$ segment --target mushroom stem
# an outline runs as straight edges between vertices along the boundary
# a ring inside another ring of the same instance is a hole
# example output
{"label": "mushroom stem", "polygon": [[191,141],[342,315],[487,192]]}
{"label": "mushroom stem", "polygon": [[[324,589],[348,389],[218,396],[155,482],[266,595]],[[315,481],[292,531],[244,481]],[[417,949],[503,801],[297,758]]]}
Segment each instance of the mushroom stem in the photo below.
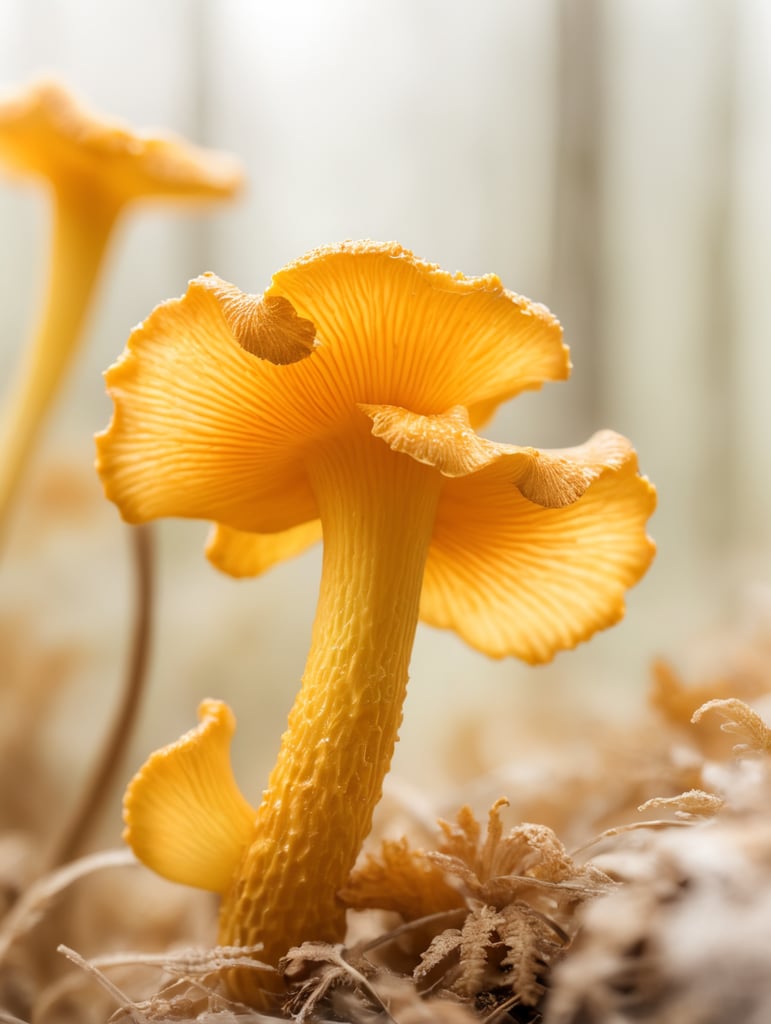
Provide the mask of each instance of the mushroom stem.
{"label": "mushroom stem", "polygon": [[64,185],[54,189],[54,212],[50,270],[46,299],[36,332],[16,373],[16,378],[8,392],[0,436],[0,539],[5,531],[9,512],[27,460],[63,377],[75,352],[109,238],[120,206],[96,190],[88,191]]}
{"label": "mushroom stem", "polygon": [[[368,832],[398,736],[417,621],[423,573],[441,485],[440,473],[392,451],[371,435],[363,417],[343,442],[328,443],[308,458],[308,471],[319,507],[324,537],[322,580],[311,645],[301,688],[256,818],[253,841],[244,856],[239,873],[224,898],[220,918],[220,943],[227,945],[264,944],[260,959],[273,965],[291,947],[307,940],[338,942],[344,937],[345,912],[335,895],[346,881]],[[277,984],[270,974],[239,971],[230,980],[235,995],[247,1001],[260,1001],[260,991]]]}

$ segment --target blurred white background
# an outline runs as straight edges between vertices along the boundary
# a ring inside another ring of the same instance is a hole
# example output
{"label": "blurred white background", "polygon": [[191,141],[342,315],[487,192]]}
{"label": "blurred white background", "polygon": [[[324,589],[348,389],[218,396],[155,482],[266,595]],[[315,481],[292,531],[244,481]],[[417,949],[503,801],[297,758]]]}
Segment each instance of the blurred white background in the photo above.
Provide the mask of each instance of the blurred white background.
{"label": "blurred white background", "polygon": [[[562,319],[575,366],[572,380],[522,397],[499,414],[487,434],[513,443],[553,446],[575,444],[605,425],[631,436],[661,500],[651,527],[660,549],[651,573],[630,596],[625,623],[544,668],[489,662],[452,636],[420,628],[395,773],[429,792],[464,774],[460,724],[502,757],[527,745],[530,713],[581,707],[592,699],[622,711],[635,705],[655,654],[678,656],[709,630],[740,615],[747,592],[762,593],[771,565],[771,399],[771,287],[771,4],[761,0],[400,0],[362,5],[349,0],[0,0],[0,87],[10,92],[43,73],[59,75],[93,108],[143,127],[161,127],[240,156],[248,174],[248,193],[236,203],[199,213],[146,209],[127,219],[115,243],[78,367],[68,381],[21,499],[0,569],[0,612],[15,623],[22,659],[45,649],[77,651],[78,665],[51,709],[51,755],[74,785],[115,701],[131,614],[127,536],[92,475],[92,436],[111,416],[100,373],[121,351],[129,331],[160,300],[182,293],[189,278],[210,269],[248,291],[262,291],[274,270],[311,247],[350,237],[396,239],[430,261],[471,275],[495,270],[509,288],[546,303]],[[320,558],[314,553],[247,584],[220,578],[203,559],[204,524],[163,524],[157,537],[162,564],[151,685],[129,767],[193,724],[197,700],[207,695],[227,698],[239,717],[236,758],[244,790],[257,800],[300,678],[313,614]],[[0,370],[7,381],[34,319],[45,276],[49,207],[35,186],[0,179]]]}

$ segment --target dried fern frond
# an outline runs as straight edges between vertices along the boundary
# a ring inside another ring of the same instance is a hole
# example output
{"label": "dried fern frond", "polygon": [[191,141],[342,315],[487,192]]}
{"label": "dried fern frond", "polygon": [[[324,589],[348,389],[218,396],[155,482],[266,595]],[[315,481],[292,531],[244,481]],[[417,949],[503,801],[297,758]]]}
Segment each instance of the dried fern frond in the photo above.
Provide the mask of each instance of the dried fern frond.
{"label": "dried fern frond", "polygon": [[734,698],[710,700],[697,709],[690,720],[695,724],[699,723],[705,715],[715,710],[725,720],[720,727],[723,732],[737,735],[745,741],[734,746],[733,750],[735,755],[748,754],[761,754],[771,752],[771,731],[765,724],[759,714],[743,701]]}
{"label": "dried fern frond", "polygon": [[464,806],[457,812],[454,824],[441,819],[438,823],[441,833],[441,838],[437,848],[440,852],[461,862],[476,870],[482,852],[489,843],[494,843],[496,838],[502,833],[502,825],[499,812],[500,808],[508,805],[506,798],[498,798],[490,809],[488,817],[488,832],[484,845],[480,851],[480,840],[482,836],[481,826],[469,806]]}
{"label": "dried fern frond", "polygon": [[526,1006],[536,1006],[545,991],[545,977],[554,959],[568,941],[567,935],[547,918],[522,901],[515,901],[499,911],[483,903],[475,903],[461,928],[448,929],[436,936],[422,956],[412,975],[419,991],[436,990],[449,991],[471,1002],[498,991],[503,999],[515,998],[517,1003]]}
{"label": "dried fern frond", "polygon": [[499,929],[503,922],[501,914],[492,907],[479,903],[472,907],[460,931],[458,971],[453,983],[447,987],[464,997],[472,997],[483,991],[488,991],[495,987],[499,980],[497,966],[492,956],[500,948],[501,942]]}
{"label": "dried fern frond", "polygon": [[508,800],[500,797],[489,810],[485,840],[480,844],[481,828],[468,807],[462,808],[458,813],[455,825],[440,820],[443,838],[438,847],[438,851],[446,868],[466,881],[473,877],[477,886],[498,877],[514,874],[527,874],[559,881],[573,873],[573,865],[563,845],[552,830],[546,826],[524,823],[512,829],[505,836],[500,810],[508,805]]}
{"label": "dried fern frond", "polygon": [[300,1024],[312,1016],[318,1005],[328,996],[332,989],[342,985],[382,1010],[387,1010],[366,976],[373,973],[373,968],[352,950],[346,950],[343,946],[320,942],[308,942],[289,950],[279,963],[279,971],[283,976],[289,990],[289,997],[285,1004],[285,1009],[292,1019]]}
{"label": "dried fern frond", "polygon": [[[543,995],[551,964],[569,942],[576,908],[582,901],[612,884],[607,876],[593,865],[577,865],[555,833],[546,826],[524,823],[505,830],[501,812],[509,802],[500,798],[490,808],[485,830],[467,805],[461,808],[453,822],[440,821],[437,846],[434,850],[412,849],[406,839],[384,842],[378,854],[369,854],[341,896],[350,907],[397,910],[406,922],[422,923],[410,936],[424,942],[414,949],[413,981],[422,995],[446,993],[495,1012],[502,1006],[535,1007]],[[445,927],[445,914],[455,909],[464,916]]]}
{"label": "dried fern frond", "polygon": [[437,977],[446,978],[449,970],[459,962],[462,937],[461,928],[448,928],[436,935],[421,955],[419,963],[414,969],[412,977],[421,990],[426,991],[434,987]]}
{"label": "dried fern frond", "polygon": [[674,810],[675,817],[685,820],[715,816],[723,807],[725,802],[723,798],[715,794],[698,789],[693,789],[671,797],[656,797],[648,800],[638,808],[642,812],[652,809],[667,808]]}
{"label": "dried fern frond", "polygon": [[551,921],[525,903],[518,901],[509,905],[501,912],[502,920],[499,931],[507,953],[501,962],[501,967],[510,972],[508,983],[524,1006],[535,1006],[545,992],[544,978],[552,963],[568,942],[568,936]]}
{"label": "dried fern frond", "polygon": [[375,908],[396,911],[407,921],[463,905],[464,898],[472,898],[497,906],[504,905],[521,893],[523,881],[573,882],[573,894],[585,884],[589,892],[609,881],[595,867],[576,865],[563,844],[550,827],[525,822],[504,833],[501,811],[509,802],[500,798],[490,808],[485,836],[470,807],[461,808],[454,823],[440,820],[440,838],[435,850],[412,849],[406,839],[384,841],[377,855],[370,853],[361,867],[354,870],[346,887],[339,895],[345,904],[354,909]]}
{"label": "dried fern frond", "polygon": [[565,883],[564,894],[572,899],[580,898],[584,887],[587,895],[608,882],[608,878],[592,866],[577,866],[552,829],[542,825],[523,823],[504,833],[499,811],[508,803],[499,799],[490,809],[486,836],[483,842],[479,842],[481,830],[467,807],[459,813],[456,827],[440,821],[444,835],[437,851],[426,852],[425,856],[443,869],[448,877],[457,879],[458,884],[468,897],[484,901],[499,908],[522,896],[524,890],[532,890],[532,883],[540,882],[558,885]]}
{"label": "dried fern frond", "polygon": [[346,887],[337,894],[347,906],[357,909],[380,909],[398,913],[406,922],[463,906],[464,900],[455,887],[448,882],[444,869],[426,856],[424,851],[411,849],[406,838],[395,840],[385,839],[377,854],[368,853],[361,866],[354,870]]}

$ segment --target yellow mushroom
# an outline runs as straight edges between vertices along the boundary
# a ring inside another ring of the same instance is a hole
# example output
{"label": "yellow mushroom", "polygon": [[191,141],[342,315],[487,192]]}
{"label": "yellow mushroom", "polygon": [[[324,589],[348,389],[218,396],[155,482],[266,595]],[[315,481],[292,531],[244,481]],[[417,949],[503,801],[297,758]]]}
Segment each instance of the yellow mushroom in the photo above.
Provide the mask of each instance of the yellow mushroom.
{"label": "yellow mushroom", "polygon": [[50,189],[53,202],[53,233],[48,290],[37,330],[15,382],[9,390],[0,440],[0,525],[2,529],[27,458],[78,342],[110,236],[123,209],[136,200],[209,200],[232,196],[241,184],[242,173],[234,160],[220,153],[201,150],[173,137],[157,138],[137,134],[118,122],[103,120],[86,111],[60,84],[43,80],[17,96],[0,100],[0,163],[13,172],[42,179]]}
{"label": "yellow mushroom", "polygon": [[[474,431],[502,400],[570,373],[560,325],[546,309],[505,290],[496,276],[465,278],[424,263],[396,244],[359,242],[319,249],[278,271],[263,297],[242,296],[243,316],[227,309],[239,294],[211,274],[192,280],[185,297],[162,304],[132,333],[124,356],[105,376],[116,407],[111,425],[98,440],[98,464],[106,492],[130,523],[165,516],[207,518],[217,523],[207,554],[216,565],[234,575],[253,575],[323,536],[323,566],[318,608],[301,688],[260,806],[253,812],[237,791],[228,760],[234,717],[224,704],[204,702],[198,728],[150,758],[128,788],[125,803],[126,837],[140,859],[168,878],[221,892],[220,942],[229,945],[263,944],[262,959],[274,965],[290,946],[306,940],[341,941],[345,912],[337,900],[367,832],[396,743],[417,619],[455,630],[474,646],[495,657],[510,655],[541,663],[620,619],[626,590],[641,578],[654,553],[644,527],[655,505],[655,490],[638,472],[635,453],[626,438],[603,430],[580,447],[552,452],[488,442]],[[287,352],[278,351],[279,321],[263,351],[259,328],[244,346],[233,325],[263,322],[253,310],[281,298]],[[242,971],[231,979],[235,994],[255,1001],[270,978]],[[297,318],[314,326],[312,348],[297,342]]]}

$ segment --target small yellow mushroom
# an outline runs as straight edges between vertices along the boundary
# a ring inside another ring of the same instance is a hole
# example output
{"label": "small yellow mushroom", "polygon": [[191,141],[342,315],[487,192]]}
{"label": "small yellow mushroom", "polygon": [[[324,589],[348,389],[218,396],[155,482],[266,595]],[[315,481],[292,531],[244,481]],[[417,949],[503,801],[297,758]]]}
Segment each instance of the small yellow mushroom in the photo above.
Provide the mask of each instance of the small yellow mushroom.
{"label": "small yellow mushroom", "polygon": [[201,150],[173,137],[157,138],[136,134],[120,123],[99,119],[81,107],[65,89],[55,82],[43,81],[17,96],[0,100],[0,164],[18,174],[42,179],[50,187],[53,203],[53,234],[48,291],[38,328],[15,382],[9,390],[0,439],[0,527],[2,531],[26,461],[81,336],[86,315],[110,237],[123,209],[136,200],[211,200],[232,196],[240,186],[242,173],[234,160],[220,153]]}
{"label": "small yellow mushroom", "polygon": [[[98,440],[98,465],[107,494],[131,523],[163,516],[206,518],[217,523],[207,555],[232,575],[252,575],[324,536],[320,596],[302,685],[259,809],[243,809],[224,751],[233,719],[225,706],[206,702],[199,728],[151,758],[129,786],[125,802],[126,837],[139,858],[164,876],[221,892],[220,941],[228,945],[264,944],[261,959],[275,965],[288,948],[306,940],[341,941],[345,912],[338,900],[369,827],[396,744],[417,618],[455,630],[474,646],[495,657],[514,655],[533,663],[546,661],[622,617],[625,591],[643,575],[655,550],[644,529],[656,500],[627,439],[605,430],[580,447],[552,452],[493,443],[474,431],[504,399],[570,373],[560,325],[546,309],[505,290],[496,276],[465,278],[424,263],[397,245],[359,241],[316,250],[278,272],[263,298],[242,296],[244,304],[284,299],[286,353],[276,344],[280,326],[273,320],[262,349],[259,328],[250,333],[247,352],[233,325],[260,316],[232,316],[233,289],[209,274],[192,281],[184,298],[161,304],[131,336],[125,354],[106,376],[115,406],[112,424]],[[230,979],[235,994],[256,1002],[270,977],[241,970]],[[314,326],[313,347],[299,345],[298,317]]]}

